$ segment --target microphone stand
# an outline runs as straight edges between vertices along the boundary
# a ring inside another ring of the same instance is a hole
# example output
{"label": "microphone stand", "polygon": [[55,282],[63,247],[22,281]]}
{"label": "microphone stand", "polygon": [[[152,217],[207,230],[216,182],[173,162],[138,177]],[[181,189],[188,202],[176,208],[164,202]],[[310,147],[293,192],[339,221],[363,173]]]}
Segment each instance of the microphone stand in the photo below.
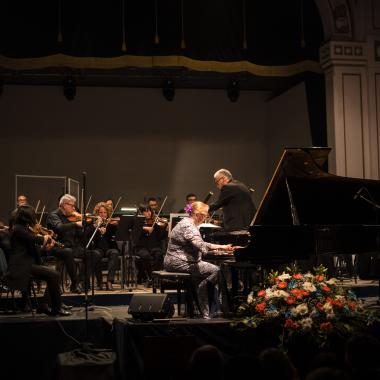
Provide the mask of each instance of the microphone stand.
{"label": "microphone stand", "polygon": [[[99,230],[100,224],[98,224],[95,229],[91,237],[87,243],[85,247],[86,252],[93,241],[93,240],[98,230]],[[92,284],[91,289],[92,299],[92,303],[94,303],[94,284],[95,280],[94,275],[94,270],[92,270]],[[92,258],[92,254],[90,258],[91,262],[91,268],[94,269],[92,263],[93,265]]]}
{"label": "microphone stand", "polygon": [[[87,278],[88,280],[87,273],[88,275],[87,256],[87,245],[83,243],[83,247],[84,253],[83,251],[84,265],[84,283],[85,303],[84,301],[85,309],[85,340],[88,341],[88,305],[89,307],[88,298],[88,283]],[[82,174],[83,185],[82,190],[82,205],[86,204],[85,203],[86,189],[86,177],[87,173],[83,171]],[[86,221],[84,208],[83,206],[82,223]],[[84,238],[82,242],[85,242]],[[83,229],[83,234],[84,232],[84,227]]]}

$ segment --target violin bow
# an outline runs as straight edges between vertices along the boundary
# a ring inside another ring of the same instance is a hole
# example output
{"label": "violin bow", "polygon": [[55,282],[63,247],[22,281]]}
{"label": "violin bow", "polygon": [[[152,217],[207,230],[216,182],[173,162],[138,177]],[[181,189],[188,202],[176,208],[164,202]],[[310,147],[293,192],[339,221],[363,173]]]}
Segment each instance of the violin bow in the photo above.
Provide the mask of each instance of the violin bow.
{"label": "violin bow", "polygon": [[163,201],[159,210],[155,217],[155,219],[152,225],[152,229],[153,228],[155,224],[156,224],[160,214],[167,200],[168,196],[166,194],[164,201]]}
{"label": "violin bow", "polygon": [[41,225],[42,217],[43,219],[43,213],[44,215],[46,205],[44,205],[42,209],[41,214],[39,219],[38,224]]}
{"label": "violin bow", "polygon": [[118,199],[118,201],[117,201],[115,206],[112,211],[112,212],[107,221],[105,225],[105,227],[107,227],[109,223],[110,222],[112,217],[120,202],[122,198],[121,195]]}
{"label": "violin bow", "polygon": [[37,214],[40,203],[40,200],[38,200],[38,201],[35,208],[35,213]]}
{"label": "violin bow", "polygon": [[92,198],[92,194],[91,194],[88,200],[87,204],[85,208],[84,213],[86,213],[89,206]]}

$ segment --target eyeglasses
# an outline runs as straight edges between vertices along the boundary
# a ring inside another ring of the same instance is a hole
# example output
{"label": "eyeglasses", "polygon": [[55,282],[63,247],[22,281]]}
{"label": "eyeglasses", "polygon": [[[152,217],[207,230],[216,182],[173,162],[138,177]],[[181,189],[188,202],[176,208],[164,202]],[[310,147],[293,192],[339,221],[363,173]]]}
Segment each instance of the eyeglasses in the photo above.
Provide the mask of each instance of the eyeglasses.
{"label": "eyeglasses", "polygon": [[218,184],[220,180],[221,180],[225,177],[220,177],[217,179],[215,179],[215,184]]}
{"label": "eyeglasses", "polygon": [[69,203],[64,203],[67,205],[72,206],[70,207],[75,207],[75,204]]}

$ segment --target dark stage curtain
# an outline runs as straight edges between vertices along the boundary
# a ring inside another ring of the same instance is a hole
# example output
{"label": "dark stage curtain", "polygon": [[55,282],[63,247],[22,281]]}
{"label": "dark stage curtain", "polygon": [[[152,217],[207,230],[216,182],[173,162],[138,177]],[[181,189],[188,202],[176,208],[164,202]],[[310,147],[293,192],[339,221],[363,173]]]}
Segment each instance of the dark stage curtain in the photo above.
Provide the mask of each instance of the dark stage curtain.
{"label": "dark stage curtain", "polygon": [[[116,57],[124,54],[142,56],[179,55],[198,60],[230,62],[246,60],[261,65],[286,65],[305,60],[318,61],[319,48],[323,40],[323,28],[317,8],[313,1],[303,1],[303,11],[300,1],[204,0],[117,0],[113,1],[59,0],[26,1],[21,0],[3,0],[1,5],[0,24],[0,55],[16,58],[26,58],[47,56],[59,53],[77,57]],[[123,19],[127,52],[122,51],[123,33]],[[61,30],[62,42],[57,38]],[[181,49],[181,40],[186,43]],[[183,18],[181,11],[183,3]]]}

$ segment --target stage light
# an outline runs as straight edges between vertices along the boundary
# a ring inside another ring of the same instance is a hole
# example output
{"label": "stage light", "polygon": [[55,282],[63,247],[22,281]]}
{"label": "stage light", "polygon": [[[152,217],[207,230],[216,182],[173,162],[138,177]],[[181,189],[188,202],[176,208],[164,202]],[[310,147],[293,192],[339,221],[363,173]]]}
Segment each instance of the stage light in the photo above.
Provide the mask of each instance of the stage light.
{"label": "stage light", "polygon": [[63,93],[67,100],[71,101],[75,98],[76,94],[76,83],[75,78],[71,77],[66,77],[63,83]]}
{"label": "stage light", "polygon": [[165,80],[162,87],[162,92],[165,99],[172,102],[175,96],[175,91],[174,82],[171,80]]}
{"label": "stage light", "polygon": [[236,80],[231,80],[228,85],[227,88],[227,95],[231,102],[235,102],[238,100],[240,93],[239,82]]}

